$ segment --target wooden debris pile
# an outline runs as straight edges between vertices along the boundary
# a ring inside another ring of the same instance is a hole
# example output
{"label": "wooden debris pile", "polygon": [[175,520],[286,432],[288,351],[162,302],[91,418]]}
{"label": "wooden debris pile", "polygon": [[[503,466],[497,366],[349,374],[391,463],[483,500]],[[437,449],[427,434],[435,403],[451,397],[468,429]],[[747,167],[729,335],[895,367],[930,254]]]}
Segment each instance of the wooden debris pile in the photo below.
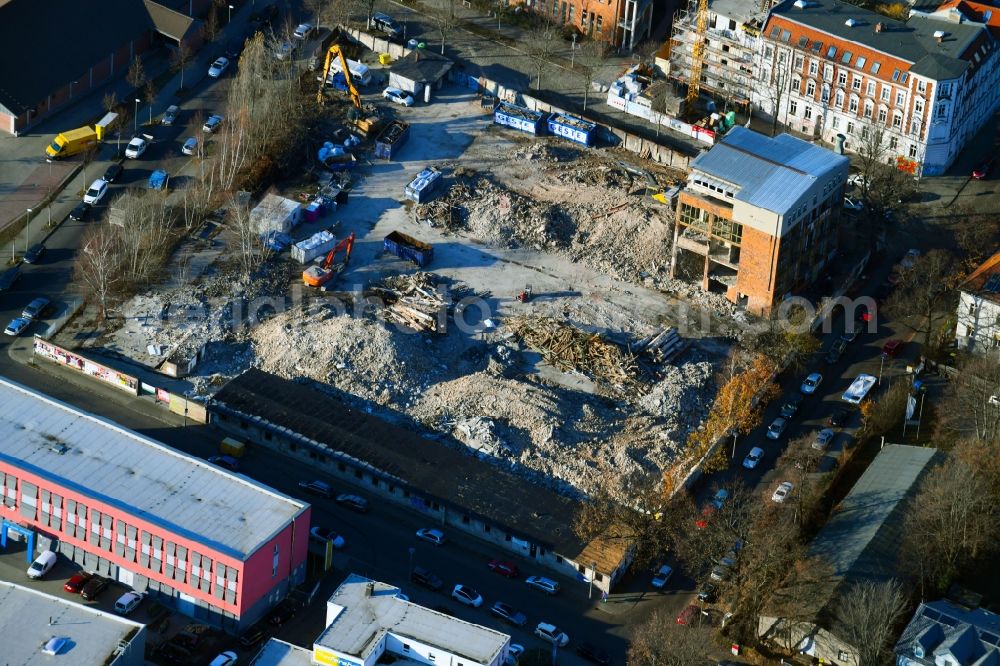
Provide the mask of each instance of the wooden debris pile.
{"label": "wooden debris pile", "polygon": [[689,346],[689,342],[681,338],[675,327],[660,328],[657,333],[642,340],[635,344],[634,348],[637,352],[646,354],[658,363],[675,361]]}
{"label": "wooden debris pile", "polygon": [[506,327],[530,348],[542,354],[546,362],[561,370],[582,372],[592,378],[618,388],[636,387],[640,384],[639,369],[633,356],[621,346],[604,338],[598,334],[585,332],[569,324],[551,318],[523,316],[505,320]]}
{"label": "wooden debris pile", "polygon": [[413,274],[392,276],[385,279],[374,291],[382,301],[384,308],[382,312],[383,317],[389,321],[400,324],[417,331],[446,333],[446,321],[452,300],[439,288],[435,274],[420,272]]}

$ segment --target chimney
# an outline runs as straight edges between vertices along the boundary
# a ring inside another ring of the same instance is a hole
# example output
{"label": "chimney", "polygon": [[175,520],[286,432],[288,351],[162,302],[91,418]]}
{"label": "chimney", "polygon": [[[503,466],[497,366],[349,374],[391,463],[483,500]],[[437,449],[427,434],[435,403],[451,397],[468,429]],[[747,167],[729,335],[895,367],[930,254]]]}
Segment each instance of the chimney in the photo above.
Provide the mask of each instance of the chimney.
{"label": "chimney", "polygon": [[944,31],[934,31],[933,36],[938,43],[942,43],[946,34]]}
{"label": "chimney", "polygon": [[365,592],[365,596],[370,598],[373,594],[374,586],[374,581],[370,581],[366,583]]}

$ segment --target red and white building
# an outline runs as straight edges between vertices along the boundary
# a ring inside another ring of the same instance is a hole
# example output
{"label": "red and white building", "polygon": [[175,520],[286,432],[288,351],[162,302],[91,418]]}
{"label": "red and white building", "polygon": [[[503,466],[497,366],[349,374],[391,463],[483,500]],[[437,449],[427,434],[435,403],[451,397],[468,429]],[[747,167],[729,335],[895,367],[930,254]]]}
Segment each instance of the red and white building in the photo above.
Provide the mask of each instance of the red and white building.
{"label": "red and white building", "polygon": [[[772,9],[763,30],[764,41],[761,66],[755,70],[759,83],[753,105],[793,129],[834,144],[843,139],[847,151],[857,151],[875,127],[882,130],[885,157],[897,167],[918,175],[937,175],[944,172],[974,135],[993,115],[1000,104],[1000,73],[997,42],[985,24],[945,20],[914,14],[906,21],[898,21],[839,0],[787,0]],[[774,94],[775,86],[782,88],[782,94]]]}
{"label": "red and white building", "polygon": [[4,542],[12,532],[33,534],[38,548],[49,547],[88,570],[106,575],[196,619],[234,632],[248,626],[265,614],[293,586],[304,580],[311,507],[242,476],[234,475],[136,433],[8,381],[0,380],[0,513]]}

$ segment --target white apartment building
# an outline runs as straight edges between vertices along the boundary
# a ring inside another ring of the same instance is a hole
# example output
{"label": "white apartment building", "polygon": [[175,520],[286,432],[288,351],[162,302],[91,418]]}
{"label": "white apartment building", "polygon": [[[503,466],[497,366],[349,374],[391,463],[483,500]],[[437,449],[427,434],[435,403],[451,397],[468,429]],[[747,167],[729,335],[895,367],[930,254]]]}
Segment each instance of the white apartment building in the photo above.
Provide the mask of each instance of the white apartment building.
{"label": "white apartment building", "polygon": [[251,663],[255,666],[304,666],[312,664],[338,664],[342,666],[371,666],[392,661],[404,666],[503,666],[508,655],[510,636],[489,628],[467,622],[413,603],[402,597],[400,588],[351,573],[327,601],[326,628],[315,640],[312,649],[302,648],[271,638]]}
{"label": "white apartment building", "polygon": [[957,311],[956,340],[958,347],[976,353],[984,354],[989,353],[1000,354],[1000,252],[997,252],[972,273],[960,287],[960,299]]}
{"label": "white apartment building", "polygon": [[838,0],[787,0],[772,9],[763,31],[764,43],[755,106],[768,115],[777,113],[779,121],[798,131],[834,144],[843,139],[847,151],[856,151],[873,127],[885,128],[883,138],[889,163],[917,175],[939,175],[953,163],[960,151],[997,109],[1000,93],[997,42],[983,24],[949,22],[914,14],[904,23]]}

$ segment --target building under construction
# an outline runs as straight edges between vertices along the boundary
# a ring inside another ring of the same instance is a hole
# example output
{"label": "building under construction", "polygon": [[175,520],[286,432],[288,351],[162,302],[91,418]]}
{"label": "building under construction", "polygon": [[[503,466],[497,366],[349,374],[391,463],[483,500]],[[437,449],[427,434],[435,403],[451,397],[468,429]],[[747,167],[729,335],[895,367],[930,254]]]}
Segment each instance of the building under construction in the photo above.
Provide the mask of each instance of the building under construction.
{"label": "building under construction", "polygon": [[754,99],[755,67],[759,68],[759,60],[762,47],[762,27],[768,11],[772,4],[771,0],[745,2],[740,0],[689,0],[687,8],[680,10],[674,18],[670,45],[669,78],[687,87],[687,113],[692,114],[701,92],[726,104],[745,109]]}

